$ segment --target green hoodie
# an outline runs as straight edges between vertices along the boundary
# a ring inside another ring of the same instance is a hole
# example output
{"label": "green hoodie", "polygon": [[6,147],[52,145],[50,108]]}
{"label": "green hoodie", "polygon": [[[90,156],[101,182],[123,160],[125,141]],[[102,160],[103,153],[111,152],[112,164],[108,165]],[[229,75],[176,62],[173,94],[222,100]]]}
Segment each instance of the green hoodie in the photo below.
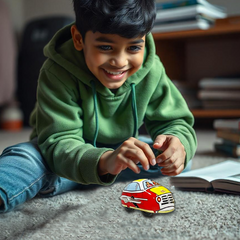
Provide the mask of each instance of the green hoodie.
{"label": "green hoodie", "polygon": [[177,136],[185,147],[186,155],[186,164],[194,155],[196,148],[196,136],[192,127],[194,121],[193,117],[181,95],[167,76],[163,66],[155,52],[155,44],[151,34],[146,36],[146,45],[143,66],[134,74],[114,93],[100,83],[90,71],[86,65],[83,53],[78,51],[74,48],[69,25],[59,31],[44,49],[44,53],[47,58],[40,72],[37,91],[37,101],[36,106],[31,116],[30,122],[33,127],[31,138],[38,137],[38,145],[51,170],[60,176],[64,177],[83,184],[98,184],[107,185],[112,183],[116,176],[109,175],[103,179],[99,177],[97,171],[98,162],[102,154],[125,141],[132,136],[137,137],[137,131],[144,122],[149,133],[153,140],[160,134],[169,134]]}

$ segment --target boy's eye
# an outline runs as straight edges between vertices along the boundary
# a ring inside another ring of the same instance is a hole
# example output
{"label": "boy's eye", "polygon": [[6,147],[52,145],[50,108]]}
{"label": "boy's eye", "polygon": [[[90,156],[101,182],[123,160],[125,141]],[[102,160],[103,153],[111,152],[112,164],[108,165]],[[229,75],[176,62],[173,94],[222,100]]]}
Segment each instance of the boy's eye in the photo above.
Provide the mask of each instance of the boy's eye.
{"label": "boy's eye", "polygon": [[111,46],[106,45],[105,45],[98,46],[99,49],[105,51],[107,51],[112,50]]}
{"label": "boy's eye", "polygon": [[141,46],[132,46],[128,48],[130,49],[128,50],[135,52],[140,51],[141,50]]}

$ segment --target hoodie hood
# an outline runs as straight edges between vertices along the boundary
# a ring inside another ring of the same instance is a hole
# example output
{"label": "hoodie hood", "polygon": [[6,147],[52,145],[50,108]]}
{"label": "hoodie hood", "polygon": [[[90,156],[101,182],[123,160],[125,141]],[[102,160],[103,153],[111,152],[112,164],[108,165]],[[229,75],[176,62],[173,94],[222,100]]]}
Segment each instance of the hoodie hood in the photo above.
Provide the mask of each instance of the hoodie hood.
{"label": "hoodie hood", "polygon": [[[77,51],[74,47],[72,38],[71,33],[71,24],[62,29],[57,32],[49,43],[45,46],[44,51],[44,55],[58,64],[85,84],[91,87],[91,81],[93,81],[96,87],[96,91],[102,95],[107,96],[114,95],[111,91],[101,84],[91,72],[88,68],[85,62],[83,51]],[[151,34],[146,35],[146,44],[144,56],[144,60],[141,68],[137,72],[127,79],[127,81],[118,89],[117,94],[119,95],[130,89],[130,85],[133,83],[136,85],[143,80],[150,70],[154,61],[155,53],[155,46],[153,38]]]}

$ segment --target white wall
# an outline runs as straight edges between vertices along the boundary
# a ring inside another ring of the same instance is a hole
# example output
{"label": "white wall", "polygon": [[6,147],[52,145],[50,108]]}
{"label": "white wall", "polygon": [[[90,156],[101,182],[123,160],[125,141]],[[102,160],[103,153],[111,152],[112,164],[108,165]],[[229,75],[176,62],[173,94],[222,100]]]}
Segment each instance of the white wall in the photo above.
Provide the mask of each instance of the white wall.
{"label": "white wall", "polygon": [[21,30],[23,25],[24,20],[23,19],[24,8],[23,1],[21,0],[3,0],[9,5],[10,11],[10,12],[12,19],[12,24],[14,29],[18,34]]}
{"label": "white wall", "polygon": [[70,16],[74,17],[72,6],[72,1],[70,0],[3,0],[9,4],[12,20],[13,27],[18,36],[19,35],[20,35],[26,23],[30,20],[34,18],[35,18],[52,15],[59,15]]}
{"label": "white wall", "polygon": [[72,1],[70,0],[22,0],[24,5],[24,21],[26,22],[32,19],[33,18],[52,15],[74,16],[72,8]]}

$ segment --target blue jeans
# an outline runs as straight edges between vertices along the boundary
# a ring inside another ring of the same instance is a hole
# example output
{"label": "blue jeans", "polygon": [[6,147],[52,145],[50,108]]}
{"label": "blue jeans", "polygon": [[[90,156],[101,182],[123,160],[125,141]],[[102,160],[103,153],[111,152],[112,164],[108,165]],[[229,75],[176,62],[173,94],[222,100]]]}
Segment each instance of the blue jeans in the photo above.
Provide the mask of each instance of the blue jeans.
{"label": "blue jeans", "polygon": [[[44,197],[49,197],[63,193],[71,190],[85,188],[83,185],[58,176],[52,172],[51,172],[41,154],[37,144],[37,139],[31,140],[33,141],[18,144],[5,149],[0,157],[0,196],[4,203],[0,208],[0,212],[6,212],[13,209],[17,206],[34,197],[37,195]],[[152,178],[161,176],[160,168],[153,168],[148,171],[142,170],[140,174],[136,174],[129,169],[127,169],[120,174],[118,181],[125,180],[134,180],[140,178]],[[191,168],[189,163],[186,170]]]}

